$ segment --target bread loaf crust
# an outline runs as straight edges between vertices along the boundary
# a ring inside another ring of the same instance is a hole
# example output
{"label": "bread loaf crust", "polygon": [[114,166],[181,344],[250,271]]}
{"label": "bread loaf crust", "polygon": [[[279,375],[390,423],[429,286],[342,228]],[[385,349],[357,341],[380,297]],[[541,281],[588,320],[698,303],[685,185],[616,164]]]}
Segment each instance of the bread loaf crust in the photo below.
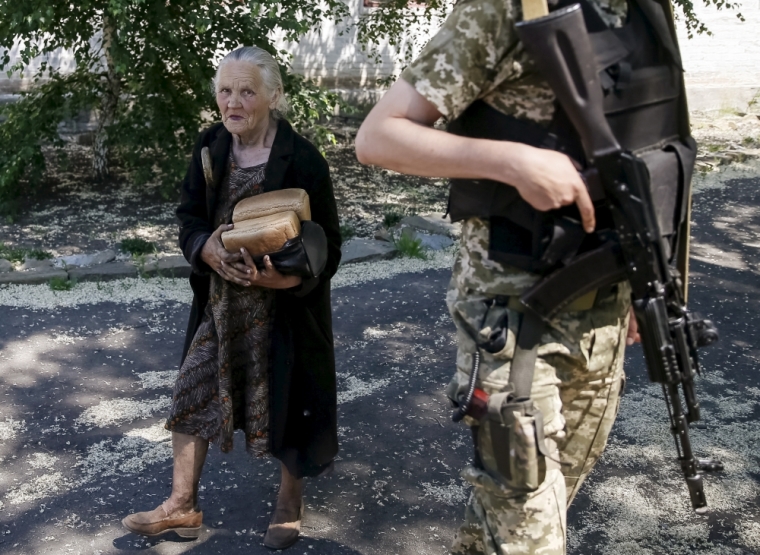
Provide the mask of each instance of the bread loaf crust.
{"label": "bread loaf crust", "polygon": [[226,251],[235,252],[244,247],[253,257],[279,251],[287,241],[300,235],[301,229],[299,218],[295,211],[286,211],[236,223],[234,229],[221,234],[221,239]]}
{"label": "bread loaf crust", "polygon": [[287,211],[295,212],[300,221],[311,220],[309,197],[305,190],[292,188],[267,192],[244,199],[237,203],[233,211],[232,220],[235,223]]}

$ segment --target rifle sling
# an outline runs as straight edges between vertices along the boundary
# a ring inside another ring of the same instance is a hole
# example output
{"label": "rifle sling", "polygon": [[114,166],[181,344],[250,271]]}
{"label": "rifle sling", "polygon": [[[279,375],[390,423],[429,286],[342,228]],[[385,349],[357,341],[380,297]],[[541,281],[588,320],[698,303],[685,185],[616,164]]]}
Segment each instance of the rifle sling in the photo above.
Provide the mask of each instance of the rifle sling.
{"label": "rifle sling", "polygon": [[539,342],[546,326],[540,316],[531,310],[526,310],[523,314],[510,371],[509,381],[513,398],[518,399],[525,399],[530,398]]}

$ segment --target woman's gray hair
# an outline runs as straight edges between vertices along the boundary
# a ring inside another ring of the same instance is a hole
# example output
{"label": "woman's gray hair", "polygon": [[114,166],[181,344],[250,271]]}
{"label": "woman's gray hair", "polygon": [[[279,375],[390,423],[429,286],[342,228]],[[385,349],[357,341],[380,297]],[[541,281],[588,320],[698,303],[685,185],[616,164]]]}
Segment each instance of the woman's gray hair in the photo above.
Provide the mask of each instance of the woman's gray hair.
{"label": "woman's gray hair", "polygon": [[264,86],[270,96],[278,95],[278,99],[273,114],[276,117],[282,117],[288,110],[288,103],[284,93],[282,77],[280,71],[279,66],[273,56],[266,51],[258,47],[252,46],[237,48],[225,56],[218,65],[213,80],[213,91],[216,93],[220,70],[227,63],[231,61],[238,61],[247,62],[259,68],[260,74],[262,78]]}

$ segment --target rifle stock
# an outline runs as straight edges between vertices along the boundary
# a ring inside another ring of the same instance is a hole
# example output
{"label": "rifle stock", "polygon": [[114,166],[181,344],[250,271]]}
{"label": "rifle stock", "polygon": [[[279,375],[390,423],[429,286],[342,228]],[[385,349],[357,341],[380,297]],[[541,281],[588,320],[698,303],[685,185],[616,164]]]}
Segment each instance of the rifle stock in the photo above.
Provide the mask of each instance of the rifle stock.
{"label": "rifle stock", "polygon": [[586,154],[591,159],[621,150],[619,145],[607,122],[602,106],[602,91],[596,69],[594,53],[587,32],[580,5],[575,4],[551,13],[544,17],[516,23],[517,32],[526,49],[541,68],[551,68],[551,71],[543,71],[544,76],[579,134]]}

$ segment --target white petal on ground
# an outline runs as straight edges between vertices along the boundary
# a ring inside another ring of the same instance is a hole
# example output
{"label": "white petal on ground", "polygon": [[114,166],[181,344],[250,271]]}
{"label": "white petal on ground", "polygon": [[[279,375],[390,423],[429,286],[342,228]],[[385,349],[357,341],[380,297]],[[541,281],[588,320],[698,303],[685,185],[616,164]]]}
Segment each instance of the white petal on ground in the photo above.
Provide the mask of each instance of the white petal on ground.
{"label": "white petal on ground", "polygon": [[171,440],[171,433],[165,429],[163,419],[157,423],[147,428],[138,428],[128,431],[124,434],[126,437],[137,438],[141,438],[154,443]]}
{"label": "white petal on ground", "polygon": [[170,370],[166,371],[156,371],[144,372],[137,375],[144,389],[151,389],[172,388],[176,380],[178,371],[176,370]]}
{"label": "white petal on ground", "polygon": [[466,501],[469,487],[452,479],[448,485],[438,485],[425,482],[421,484],[425,492],[425,496],[432,496],[438,501],[453,506],[460,505]]}
{"label": "white petal on ground", "polygon": [[15,505],[33,501],[54,495],[71,487],[71,483],[59,472],[55,472],[37,477],[11,490],[5,498],[10,504]]}
{"label": "white petal on ground", "polygon": [[752,521],[741,521],[737,527],[738,533],[744,544],[748,547],[753,548],[756,552],[760,552],[760,523]]}
{"label": "white petal on ground", "polygon": [[338,404],[352,401],[358,398],[367,396],[387,386],[390,382],[390,378],[362,380],[353,376],[347,376],[344,382],[344,388],[338,392]]}
{"label": "white petal on ground", "polygon": [[86,454],[77,462],[76,466],[82,473],[77,485],[84,485],[94,480],[117,475],[135,475],[152,465],[167,460],[172,457],[171,434],[163,428],[163,420],[147,428],[132,430],[117,442],[107,439],[89,447]]}
{"label": "white petal on ground", "polygon": [[39,453],[34,453],[29,457],[28,464],[33,468],[41,469],[46,467],[48,469],[53,468],[58,459],[59,458],[48,453],[42,452],[37,452]]}
{"label": "white petal on ground", "polygon": [[386,260],[349,264],[341,266],[336,274],[332,279],[332,288],[334,289],[392,277],[404,273],[417,273],[435,269],[451,268],[453,265],[455,249],[429,252],[427,260],[412,258],[397,258],[390,260]]}
{"label": "white petal on ground", "polygon": [[6,441],[14,439],[18,433],[26,430],[26,421],[15,421],[12,418],[0,423],[0,441]]}
{"label": "white petal on ground", "polygon": [[127,278],[104,283],[87,282],[79,283],[69,291],[52,291],[48,285],[8,285],[0,288],[0,305],[49,310],[62,307],[71,307],[108,302],[123,304],[141,303],[145,306],[159,306],[166,302],[179,302],[189,304],[192,299],[192,293],[187,279],[155,278],[150,279]]}
{"label": "white petal on ground", "polygon": [[85,410],[74,422],[75,427],[85,426],[90,428],[95,427],[101,428],[129,422],[139,419],[149,418],[156,412],[168,408],[171,404],[171,397],[163,396],[153,400],[141,401],[133,399],[119,399],[104,401]]}

